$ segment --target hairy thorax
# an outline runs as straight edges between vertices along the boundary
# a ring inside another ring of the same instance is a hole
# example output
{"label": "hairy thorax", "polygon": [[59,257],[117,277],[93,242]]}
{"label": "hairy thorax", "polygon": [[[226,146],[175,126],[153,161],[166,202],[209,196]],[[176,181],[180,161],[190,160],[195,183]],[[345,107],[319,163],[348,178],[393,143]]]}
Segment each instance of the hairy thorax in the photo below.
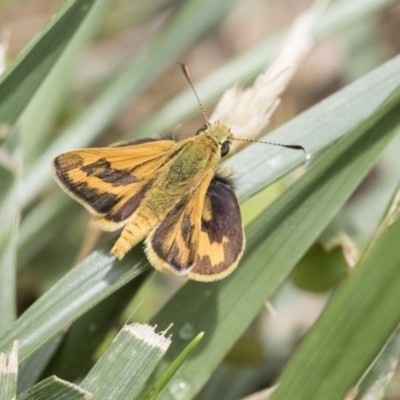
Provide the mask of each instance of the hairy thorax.
{"label": "hairy thorax", "polygon": [[156,178],[147,203],[147,207],[155,214],[160,214],[172,208],[176,203],[177,199],[189,196],[199,185],[205,179],[210,181],[217,168],[219,159],[218,149],[218,145],[205,137],[196,137],[180,142],[175,150],[176,155],[170,162],[169,168],[165,168],[163,172]]}

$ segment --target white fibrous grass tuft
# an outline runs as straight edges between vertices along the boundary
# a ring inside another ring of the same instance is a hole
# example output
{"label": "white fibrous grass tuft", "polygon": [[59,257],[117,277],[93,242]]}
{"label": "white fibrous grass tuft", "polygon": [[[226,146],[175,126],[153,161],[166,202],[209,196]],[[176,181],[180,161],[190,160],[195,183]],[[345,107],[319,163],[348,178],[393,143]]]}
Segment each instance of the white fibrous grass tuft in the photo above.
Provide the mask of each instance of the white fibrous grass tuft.
{"label": "white fibrous grass tuft", "polygon": [[[328,4],[328,0],[316,0],[308,10],[300,14],[296,19],[281,50],[270,67],[256,78],[252,86],[245,89],[235,86],[226,91],[217,105],[210,119],[211,122],[219,121],[229,126],[235,137],[245,139],[255,139],[269,123],[271,116],[280,102],[280,96],[297,70],[305,56],[313,46],[314,42],[313,35],[313,29],[321,14]],[[236,142],[231,145],[233,150],[241,146],[244,142]]]}

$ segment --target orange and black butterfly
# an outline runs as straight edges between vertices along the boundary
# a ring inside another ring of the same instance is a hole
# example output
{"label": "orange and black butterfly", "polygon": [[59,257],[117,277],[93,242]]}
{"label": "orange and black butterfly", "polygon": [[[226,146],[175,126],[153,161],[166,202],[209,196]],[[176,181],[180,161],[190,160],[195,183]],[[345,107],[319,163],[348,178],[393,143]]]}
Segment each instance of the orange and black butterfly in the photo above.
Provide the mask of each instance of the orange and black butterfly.
{"label": "orange and black butterfly", "polygon": [[111,147],[76,150],[58,156],[53,162],[55,179],[67,193],[86,207],[102,230],[113,231],[123,227],[122,232],[111,251],[120,259],[134,246],[145,238],[145,250],[150,263],[158,270],[186,276],[191,279],[202,281],[211,281],[223,278],[235,269],[243,252],[245,242],[240,211],[231,180],[217,172],[220,158],[228,153],[232,134],[224,124],[206,124],[194,137],[177,142],[173,140],[143,139]]}
{"label": "orange and black butterfly", "polygon": [[[57,157],[53,163],[54,178],[68,194],[86,207],[102,230],[112,231],[124,228],[110,253],[121,259],[134,246],[145,239],[145,250],[150,263],[159,271],[172,273],[200,281],[212,281],[222,279],[235,269],[243,253],[245,240],[239,207],[231,179],[218,172],[219,160],[228,153],[230,144],[234,138],[228,127],[218,122],[210,124],[199,101],[207,124],[193,137],[180,141],[156,139],[142,139],[106,148],[96,148],[71,151]],[[183,71],[194,91],[186,66],[182,65]],[[277,145],[285,147],[305,150],[299,145]]]}

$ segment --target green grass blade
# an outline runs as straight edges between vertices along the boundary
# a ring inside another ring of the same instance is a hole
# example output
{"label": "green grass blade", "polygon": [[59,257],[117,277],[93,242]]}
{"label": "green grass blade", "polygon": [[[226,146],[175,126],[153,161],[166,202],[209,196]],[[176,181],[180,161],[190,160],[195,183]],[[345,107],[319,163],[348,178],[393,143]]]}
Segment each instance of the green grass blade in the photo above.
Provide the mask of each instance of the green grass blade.
{"label": "green grass blade", "polygon": [[120,326],[119,317],[133,296],[148,277],[150,272],[150,268],[138,277],[122,287],[91,309],[76,321],[72,325],[64,336],[64,340],[48,366],[42,376],[56,375],[70,381],[76,381],[81,379],[88,373],[96,358],[95,353],[103,341],[108,332],[116,326]]}
{"label": "green grass blade", "polygon": [[92,399],[92,395],[88,392],[77,385],[76,385],[53,376],[48,378],[45,380],[40,382],[31,388],[19,395],[18,394],[17,400],[47,400],[51,399],[64,400],[88,400]]}
{"label": "green grass blade", "polygon": [[373,366],[362,381],[357,394],[356,400],[383,400],[387,388],[395,374],[399,364],[400,358],[400,331],[398,328],[397,330],[375,362]]}
{"label": "green grass blade", "polygon": [[145,400],[156,400],[161,392],[184,362],[191,352],[197,347],[205,333],[201,332],[189,343],[177,357],[167,368],[163,373],[155,382],[141,393],[140,399]]}
{"label": "green grass blade", "polygon": [[0,79],[0,122],[10,125],[14,124],[26,106],[56,62],[62,54],[73,36],[90,11],[96,0],[68,0],[50,20],[43,30],[13,62],[8,67]]}
{"label": "green grass blade", "polygon": [[1,178],[4,178],[4,186],[0,200],[0,302],[0,314],[1,318],[0,331],[0,335],[4,333],[11,325],[14,321],[16,317],[16,296],[15,292],[16,280],[16,264],[18,244],[19,212],[19,196],[21,172],[21,153],[16,133],[12,133],[7,139],[4,145],[0,150],[7,155],[10,164],[8,167],[0,165],[0,172]]}
{"label": "green grass blade", "polygon": [[26,216],[22,219],[19,232],[18,241],[18,247],[19,251],[18,258],[18,266],[22,267],[26,266],[27,262],[40,252],[71,220],[71,215],[80,207],[61,191],[58,191],[46,197]]}
{"label": "green grass blade", "polygon": [[15,341],[12,348],[11,352],[8,356],[4,353],[0,353],[0,399],[5,400],[11,400],[15,399],[17,390],[18,366],[18,343],[19,342]]}
{"label": "green grass blade", "polygon": [[144,324],[137,324],[125,325],[111,345],[102,356],[82,382],[82,387],[93,393],[96,398],[101,399],[133,399],[137,397],[146,381],[154,370],[170,345],[171,340],[165,337],[163,332],[157,334],[151,326]]}
{"label": "green grass blade", "polygon": [[15,195],[10,194],[3,205],[0,210],[0,222],[2,229],[0,233],[0,312],[1,318],[0,331],[0,335],[4,333],[12,324],[16,317],[16,297],[15,293],[16,277],[17,238],[18,236],[19,214],[16,208]]}
{"label": "green grass blade", "polygon": [[18,394],[27,390],[37,382],[39,381],[44,369],[45,369],[49,362],[51,360],[60,344],[62,339],[62,335],[58,335],[46,342],[46,343],[28,359],[24,362],[20,364],[19,369],[17,392]]}
{"label": "green grass blade", "polygon": [[[23,200],[23,207],[27,206],[38,194],[46,186],[52,181],[50,166],[52,159],[59,154],[71,149],[84,147],[88,145],[111,123],[118,113],[142,91],[154,78],[158,74],[172,62],[195,41],[198,37],[209,29],[224,16],[234,0],[223,0],[216,3],[211,0],[193,0],[183,4],[180,10],[161,33],[157,41],[138,57],[124,71],[119,73],[116,79],[98,98],[75,123],[66,130],[42,155],[27,174],[24,179],[23,185],[25,192]],[[212,9],[212,14],[208,11]]]}
{"label": "green grass blade", "polygon": [[10,330],[0,338],[0,349],[9,349],[13,340],[16,336],[20,341],[19,358],[23,361],[64,328],[96,304],[132,279],[146,270],[149,266],[143,254],[139,248],[131,252],[120,262],[108,253],[112,246],[108,245],[101,249],[94,252],[71,271],[32,305],[14,324]]}
{"label": "green grass blade", "polygon": [[[174,324],[173,331],[175,339],[167,356],[172,360],[186,344],[187,336],[182,334],[183,327],[190,325],[193,333],[204,331],[208,340],[202,340],[197,357],[189,359],[177,374],[177,378],[186,388],[186,392],[182,395],[182,399],[191,398],[204,385],[227,352],[258,312],[267,298],[274,292],[287,276],[291,270],[322,231],[376,161],[382,151],[394,134],[393,129],[400,121],[400,94],[396,91],[396,96],[381,106],[377,112],[347,135],[312,166],[309,171],[254,221],[246,230],[247,248],[238,270],[230,277],[222,281],[207,285],[190,281],[175,295],[152,321],[162,327],[172,319]],[[162,393],[163,399],[173,399],[169,389],[175,380]],[[298,398],[293,394],[285,399]],[[183,307],[184,304],[190,304],[190,307]],[[297,394],[302,390],[297,387]]]}
{"label": "green grass blade", "polygon": [[370,245],[373,245],[374,242],[393,222],[398,216],[400,212],[400,184],[394,193],[385,213],[384,214],[382,219],[378,227],[375,232],[374,236],[372,237]]}
{"label": "green grass blade", "polygon": [[342,400],[348,391],[354,387],[368,367],[375,359],[399,323],[400,317],[398,298],[400,291],[400,281],[398,273],[398,267],[400,263],[400,248],[397,241],[400,236],[400,219],[398,218],[377,241],[373,248],[369,250],[358,265],[355,271],[339,289],[284,371],[280,383],[270,400],[281,400],[295,397],[300,400],[324,399],[329,400]]}
{"label": "green grass blade", "polygon": [[61,107],[65,104],[65,99],[70,90],[72,77],[78,64],[80,54],[90,38],[97,29],[111,3],[111,0],[98,0],[94,3],[90,12],[77,30],[76,33],[63,51],[56,63],[49,73],[32,98],[24,111],[19,122],[21,143],[24,150],[24,165],[26,170],[47,146],[53,130],[55,121],[59,115]]}

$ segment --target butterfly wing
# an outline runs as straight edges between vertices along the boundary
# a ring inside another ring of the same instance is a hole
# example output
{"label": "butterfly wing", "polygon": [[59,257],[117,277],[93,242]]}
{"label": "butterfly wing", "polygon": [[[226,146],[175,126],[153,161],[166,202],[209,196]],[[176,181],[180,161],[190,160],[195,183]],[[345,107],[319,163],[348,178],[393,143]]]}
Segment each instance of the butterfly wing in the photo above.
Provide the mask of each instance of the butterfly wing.
{"label": "butterfly wing", "polygon": [[72,197],[82,204],[94,217],[102,229],[109,230],[115,230],[123,226],[127,220],[138,207],[158,170],[168,158],[171,150],[176,143],[171,140],[161,140],[155,141],[151,140],[147,142],[142,141],[137,144],[131,144],[127,146],[123,144],[118,147],[96,148],[71,151],[58,156],[53,162],[53,171],[55,178],[62,188]]}
{"label": "butterfly wing", "polygon": [[146,241],[146,248],[148,257],[152,265],[162,272],[172,272],[178,275],[187,275],[190,279],[202,281],[212,281],[220,279],[228,275],[236,267],[244,248],[244,237],[239,206],[231,182],[227,179],[216,175],[210,180],[205,179],[202,184],[189,199],[184,199],[177,204],[164,220],[149,236]]}
{"label": "butterfly wing", "polygon": [[193,267],[197,255],[198,241],[200,234],[200,226],[201,213],[207,188],[212,177],[212,170],[203,176],[202,182],[198,185],[194,191],[183,198],[178,202],[162,221],[150,234],[146,240],[146,252],[150,262],[155,268],[164,273],[173,273],[177,275],[186,275]]}
{"label": "butterfly wing", "polygon": [[234,190],[233,184],[229,178],[221,176],[217,174],[211,182],[207,192],[203,208],[201,220],[201,230],[196,260],[194,266],[188,274],[188,278],[199,281],[213,281],[221,279],[230,274],[236,267],[243,253],[245,245],[245,238],[243,230],[239,205]]}

